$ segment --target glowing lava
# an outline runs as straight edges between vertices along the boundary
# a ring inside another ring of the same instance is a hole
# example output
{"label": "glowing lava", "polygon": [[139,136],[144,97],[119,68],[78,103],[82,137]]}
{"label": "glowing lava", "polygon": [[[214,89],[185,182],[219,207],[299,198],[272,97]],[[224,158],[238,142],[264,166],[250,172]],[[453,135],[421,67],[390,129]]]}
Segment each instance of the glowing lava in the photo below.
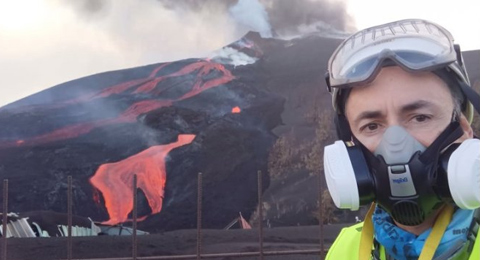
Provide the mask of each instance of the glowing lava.
{"label": "glowing lava", "polygon": [[232,109],[232,113],[240,113],[241,111],[241,109],[237,106],[233,108]]}
{"label": "glowing lava", "polygon": [[162,207],[166,177],[165,158],[172,149],[191,143],[196,135],[183,134],[178,136],[178,141],[171,144],[154,146],[147,149],[137,154],[115,163],[109,163],[101,165],[96,172],[90,179],[91,184],[102,193],[107,211],[110,219],[102,223],[112,225],[124,222],[128,220],[128,215],[133,209],[133,196],[132,192],[133,186],[133,176],[137,174],[137,187],[143,191],[147,199],[153,214],[160,212]]}

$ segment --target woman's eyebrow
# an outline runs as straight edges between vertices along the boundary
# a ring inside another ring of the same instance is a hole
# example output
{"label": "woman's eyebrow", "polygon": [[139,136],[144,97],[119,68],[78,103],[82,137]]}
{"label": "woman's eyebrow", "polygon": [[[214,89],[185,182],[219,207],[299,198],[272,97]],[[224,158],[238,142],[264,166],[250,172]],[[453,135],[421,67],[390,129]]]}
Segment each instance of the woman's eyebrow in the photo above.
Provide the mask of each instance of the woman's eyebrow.
{"label": "woman's eyebrow", "polygon": [[363,120],[366,119],[371,119],[378,118],[383,116],[382,112],[380,110],[376,110],[374,111],[364,111],[357,116],[354,120],[354,124],[357,125]]}
{"label": "woman's eyebrow", "polygon": [[418,109],[432,107],[435,105],[433,103],[425,100],[417,100],[419,101],[415,101],[402,106],[400,111],[402,112],[400,113],[406,113],[414,111]]}
{"label": "woman's eyebrow", "polygon": [[[404,105],[400,107],[400,112],[404,114],[410,112],[414,111],[418,109],[425,108],[433,107],[436,106],[432,102],[425,100],[418,100]],[[366,119],[374,119],[379,118],[383,116],[382,112],[379,110],[372,110],[370,111],[364,111],[359,114],[353,121],[354,124],[357,125],[363,120]]]}

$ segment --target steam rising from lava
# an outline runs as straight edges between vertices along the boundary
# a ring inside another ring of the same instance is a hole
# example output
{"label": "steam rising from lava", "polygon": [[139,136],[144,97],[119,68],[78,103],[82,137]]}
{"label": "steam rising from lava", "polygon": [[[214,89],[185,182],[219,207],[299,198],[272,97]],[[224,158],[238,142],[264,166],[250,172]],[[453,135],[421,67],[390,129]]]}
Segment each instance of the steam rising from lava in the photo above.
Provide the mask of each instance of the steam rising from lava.
{"label": "steam rising from lava", "polygon": [[271,27],[268,20],[268,15],[263,5],[257,0],[239,0],[238,3],[230,8],[230,13],[234,19],[240,26],[244,27],[248,30],[253,30],[259,32],[262,36],[268,38],[272,37],[272,32]]}

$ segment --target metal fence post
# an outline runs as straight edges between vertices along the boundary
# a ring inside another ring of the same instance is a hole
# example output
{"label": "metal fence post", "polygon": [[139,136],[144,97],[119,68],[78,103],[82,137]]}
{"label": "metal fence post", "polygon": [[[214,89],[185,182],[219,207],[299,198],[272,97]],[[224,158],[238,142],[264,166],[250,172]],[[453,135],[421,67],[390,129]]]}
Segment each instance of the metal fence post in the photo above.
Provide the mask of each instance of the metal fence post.
{"label": "metal fence post", "polygon": [[324,259],[324,253],[325,255],[324,246],[324,237],[323,222],[324,216],[323,197],[323,184],[321,176],[320,171],[318,171],[318,179],[319,193],[318,197],[319,203],[319,217],[320,237],[320,260]]}
{"label": "metal fence post", "polygon": [[7,210],[8,206],[8,179],[4,179],[3,186],[3,217],[2,230],[3,234],[2,239],[3,250],[2,251],[2,260],[7,260],[7,224],[8,220],[7,216],[8,212]]}
{"label": "metal fence post", "polygon": [[135,173],[133,176],[133,186],[132,190],[133,194],[133,200],[132,225],[133,232],[132,235],[132,254],[133,260],[137,260],[137,176]]}
{"label": "metal fence post", "polygon": [[72,259],[72,176],[68,176],[68,180],[67,199],[67,230],[68,228],[67,235],[67,259],[70,260]]}
{"label": "metal fence post", "polygon": [[201,259],[202,239],[201,235],[201,231],[202,225],[201,227],[202,221],[202,195],[203,197],[202,190],[202,173],[200,172],[198,173],[197,202],[197,260]]}
{"label": "metal fence post", "polygon": [[259,259],[262,260],[264,259],[263,248],[263,209],[262,190],[262,172],[258,170],[257,174],[258,180],[258,204],[259,224]]}

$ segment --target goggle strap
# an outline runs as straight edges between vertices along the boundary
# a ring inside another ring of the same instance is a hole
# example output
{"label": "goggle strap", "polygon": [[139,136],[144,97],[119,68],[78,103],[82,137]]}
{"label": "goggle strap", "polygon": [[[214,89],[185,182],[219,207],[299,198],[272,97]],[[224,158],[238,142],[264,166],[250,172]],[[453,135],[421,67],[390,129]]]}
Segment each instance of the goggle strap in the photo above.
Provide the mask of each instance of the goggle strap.
{"label": "goggle strap", "polygon": [[480,96],[473,88],[469,86],[465,83],[463,82],[459,82],[462,91],[466,96],[467,98],[471,103],[477,112],[478,113],[480,114]]}
{"label": "goggle strap", "polygon": [[460,66],[461,67],[463,68],[464,66],[461,52],[460,45],[458,44],[454,44],[454,48],[457,55],[457,61]]}
{"label": "goggle strap", "polygon": [[337,113],[335,118],[334,119],[335,124],[336,128],[337,135],[339,139],[345,142],[351,141],[352,137],[352,135],[350,127],[348,122],[344,114],[339,114]]}
{"label": "goggle strap", "polygon": [[330,83],[330,78],[328,70],[325,74],[325,80],[327,87],[327,91],[330,93],[332,93],[332,89]]}

